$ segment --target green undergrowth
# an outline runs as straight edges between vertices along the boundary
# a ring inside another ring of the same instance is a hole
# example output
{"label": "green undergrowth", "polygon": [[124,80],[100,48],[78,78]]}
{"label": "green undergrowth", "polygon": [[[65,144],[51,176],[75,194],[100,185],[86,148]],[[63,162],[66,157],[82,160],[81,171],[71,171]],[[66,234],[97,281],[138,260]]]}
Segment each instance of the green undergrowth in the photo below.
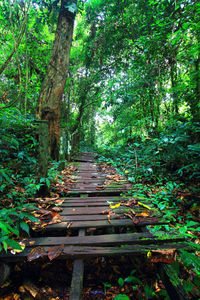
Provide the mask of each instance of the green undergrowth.
{"label": "green undergrowth", "polygon": [[[114,165],[118,172],[128,180],[133,185],[127,195],[142,202],[153,204],[162,214],[162,218],[171,222],[166,225],[149,226],[149,230],[156,233],[159,229],[167,233],[172,232],[184,235],[188,244],[188,250],[182,250],[178,251],[179,254],[177,259],[183,264],[188,273],[192,272],[193,280],[183,280],[183,285],[188,293],[200,282],[200,266],[198,254],[200,250],[199,235],[200,230],[199,217],[200,208],[198,204],[199,198],[199,184],[198,182],[200,174],[199,149],[199,142],[196,134],[199,130],[195,124],[187,123],[183,128],[177,127],[179,133],[175,132],[168,135],[161,134],[159,138],[140,140],[128,145],[119,145],[109,149],[107,147],[100,149],[98,161]],[[179,270],[176,266],[176,273],[179,274]]]}
{"label": "green undergrowth", "polygon": [[39,178],[37,160],[38,146],[37,127],[34,118],[30,115],[24,115],[16,108],[0,111],[0,134],[1,138],[0,143],[0,153],[1,157],[0,168],[0,249],[4,248],[6,251],[8,246],[13,247],[16,249],[21,247],[13,240],[17,237],[24,233],[29,234],[29,227],[25,220],[29,220],[33,222],[38,221],[31,214],[32,209],[36,209],[31,200],[37,195],[41,188],[45,185],[50,188],[51,182],[55,180],[59,175],[58,174],[59,163],[53,162],[50,164],[47,178]]}

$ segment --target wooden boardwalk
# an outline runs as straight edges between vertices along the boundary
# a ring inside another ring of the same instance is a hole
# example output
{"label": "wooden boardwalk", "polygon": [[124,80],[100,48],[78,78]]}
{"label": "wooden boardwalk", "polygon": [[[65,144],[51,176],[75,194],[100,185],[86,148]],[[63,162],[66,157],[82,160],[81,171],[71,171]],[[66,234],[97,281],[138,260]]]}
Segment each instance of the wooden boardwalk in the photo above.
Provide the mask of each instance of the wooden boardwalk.
{"label": "wooden boardwalk", "polygon": [[[100,256],[127,255],[146,253],[151,250],[164,249],[176,249],[185,248],[184,238],[175,234],[167,234],[163,232],[159,232],[153,234],[146,230],[146,225],[166,224],[166,222],[155,208],[148,209],[148,214],[144,217],[145,206],[149,203],[138,204],[127,206],[128,201],[130,203],[130,197],[120,195],[129,190],[130,186],[126,180],[122,179],[114,183],[105,184],[108,174],[102,173],[94,162],[94,155],[91,153],[84,153],[75,159],[75,163],[77,170],[74,176],[74,184],[67,193],[61,206],[63,209],[61,213],[63,218],[61,223],[48,225],[43,236],[32,237],[26,241],[26,247],[23,252],[13,255],[11,253],[3,254],[0,257],[9,260],[25,260],[32,250],[41,246],[43,258],[48,255],[52,248],[59,253],[59,259],[66,259],[70,258],[75,259],[71,289],[70,300],[81,299],[81,289],[83,277],[84,263],[83,259]],[[69,230],[73,233],[70,237],[66,236]]]}

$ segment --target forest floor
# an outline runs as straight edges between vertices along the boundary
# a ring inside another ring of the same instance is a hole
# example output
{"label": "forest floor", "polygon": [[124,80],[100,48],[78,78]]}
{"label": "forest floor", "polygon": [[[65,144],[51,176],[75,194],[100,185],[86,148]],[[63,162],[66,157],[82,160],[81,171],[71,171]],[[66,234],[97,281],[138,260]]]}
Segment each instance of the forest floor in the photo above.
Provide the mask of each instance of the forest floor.
{"label": "forest floor", "polygon": [[[83,300],[104,299],[110,300],[113,299],[117,300],[136,299],[169,299],[163,283],[157,274],[157,261],[152,261],[148,257],[138,256],[122,256],[113,258],[103,257],[85,261],[83,292]],[[0,299],[4,300],[33,299],[61,299],[68,300],[69,296],[73,263],[71,260],[64,261],[58,260],[48,261],[38,260],[29,263],[23,262],[17,263],[12,265],[12,270],[9,279],[1,286],[0,295]],[[59,205],[59,195],[64,189],[68,190],[73,183],[71,176],[75,170],[70,164],[65,170],[61,172],[62,177],[62,181],[57,181],[53,188],[53,191],[50,198],[37,198],[36,203],[43,214],[37,214],[41,220],[44,227],[51,222],[59,222],[59,206],[52,207],[49,203],[50,199]],[[182,280],[188,282],[188,285],[194,281],[196,275],[192,270],[188,270],[180,263],[180,273]],[[200,298],[200,293],[195,285],[191,287],[188,294],[189,299],[196,299]],[[117,172],[113,172],[113,176],[116,181]],[[184,203],[181,211],[185,211]],[[43,200],[43,204],[41,207],[41,200]]]}

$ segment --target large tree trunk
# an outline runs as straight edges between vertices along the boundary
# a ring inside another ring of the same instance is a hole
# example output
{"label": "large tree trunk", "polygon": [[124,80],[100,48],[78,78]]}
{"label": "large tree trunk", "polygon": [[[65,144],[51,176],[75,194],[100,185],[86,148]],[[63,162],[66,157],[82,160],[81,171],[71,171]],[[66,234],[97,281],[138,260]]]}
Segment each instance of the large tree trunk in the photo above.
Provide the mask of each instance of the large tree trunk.
{"label": "large tree trunk", "polygon": [[49,126],[49,153],[52,158],[58,160],[59,158],[59,142],[62,99],[64,95],[64,90],[66,82],[68,72],[70,52],[72,40],[75,14],[68,11],[67,5],[69,6],[71,1],[67,0],[62,0],[59,15],[55,39],[53,47],[49,65],[47,71],[42,87],[39,98],[38,107],[38,117],[43,120],[48,120]]}

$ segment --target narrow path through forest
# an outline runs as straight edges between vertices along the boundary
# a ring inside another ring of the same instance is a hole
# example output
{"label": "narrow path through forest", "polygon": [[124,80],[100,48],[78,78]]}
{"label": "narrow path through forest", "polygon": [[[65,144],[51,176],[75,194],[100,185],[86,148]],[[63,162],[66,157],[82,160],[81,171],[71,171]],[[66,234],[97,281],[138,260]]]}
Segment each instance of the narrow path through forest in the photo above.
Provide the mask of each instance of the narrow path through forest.
{"label": "narrow path through forest", "polygon": [[[81,299],[81,294],[84,270],[84,259],[88,259],[92,257],[101,257],[119,255],[147,254],[149,251],[154,252],[158,255],[173,258],[176,250],[186,247],[183,235],[166,233],[159,231],[152,233],[146,229],[147,225],[165,224],[169,221],[163,220],[159,211],[149,203],[139,201],[130,197],[127,193],[131,187],[129,183],[117,173],[115,169],[110,165],[97,165],[94,161],[94,154],[90,153],[83,153],[78,157],[74,158],[72,165],[74,171],[69,180],[68,175],[64,179],[58,188],[58,193],[62,194],[59,200],[61,204],[59,209],[61,218],[59,222],[55,224],[47,225],[43,231],[39,231],[30,238],[23,240],[26,246],[23,252],[13,254],[9,252],[0,255],[1,257],[9,261],[24,260],[32,261],[42,257],[47,257],[51,260],[58,258],[61,259],[75,259],[71,286],[70,299]],[[64,184],[66,178],[68,185]]]}

